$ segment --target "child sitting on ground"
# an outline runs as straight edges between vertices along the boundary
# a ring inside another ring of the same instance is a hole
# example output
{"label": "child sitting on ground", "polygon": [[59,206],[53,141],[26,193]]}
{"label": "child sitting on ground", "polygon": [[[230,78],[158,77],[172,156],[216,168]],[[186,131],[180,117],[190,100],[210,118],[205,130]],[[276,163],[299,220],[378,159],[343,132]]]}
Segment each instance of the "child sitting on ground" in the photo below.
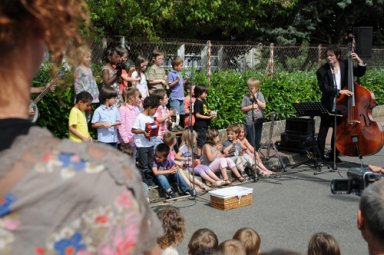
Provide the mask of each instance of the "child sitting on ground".
{"label": "child sitting on ground", "polygon": [[178,208],[170,206],[166,206],[161,208],[157,211],[157,215],[162,225],[164,233],[161,237],[158,238],[157,242],[162,250],[161,255],[178,255],[176,248],[182,241],[184,238],[186,225],[185,227],[185,221]]}
{"label": "child sitting on ground", "polygon": [[224,157],[221,152],[222,147],[220,141],[219,132],[215,129],[208,129],[205,139],[207,143],[203,147],[202,152],[201,163],[208,166],[211,170],[215,172],[220,170],[222,175],[224,179],[224,185],[232,184],[228,177],[227,172],[227,168],[230,168],[233,173],[240,182],[244,182],[245,178],[241,176],[237,169],[235,164],[232,159]]}
{"label": "child sitting on ground", "polygon": [[[195,162],[192,162],[192,147],[196,145],[197,133],[194,131],[184,130],[182,134],[182,142],[179,151],[176,155],[176,159],[181,160],[184,167],[186,167],[188,171],[192,174],[192,171],[210,183],[214,186],[218,187],[223,185],[223,181],[207,166],[200,163],[200,161],[196,159]],[[191,166],[194,165],[194,168]]]}
{"label": "child sitting on ground", "polygon": [[242,228],[238,230],[237,230],[233,237],[233,239],[238,240],[242,243],[245,249],[246,255],[256,255],[259,253],[260,247],[261,239],[257,232],[254,229],[250,228]]}
{"label": "child sitting on ground", "polygon": [[208,254],[209,251],[213,251],[217,249],[218,247],[218,239],[216,234],[211,230],[206,228],[202,228],[194,232],[188,244],[188,255],[195,255]]}
{"label": "child sitting on ground", "polygon": [[320,233],[315,233],[311,238],[308,245],[308,250],[307,255],[341,255],[338,243],[334,237],[333,236],[323,232],[318,232]]}
{"label": "child sitting on ground", "polygon": [[69,128],[69,139],[75,142],[92,141],[91,137],[88,130],[88,125],[86,117],[85,112],[88,108],[92,102],[92,96],[88,91],[83,91],[76,95],[76,103],[74,107],[70,111],[68,124]]}
{"label": "child sitting on ground", "polygon": [[227,240],[221,243],[218,248],[221,252],[222,255],[246,255],[245,249],[243,245],[240,241],[232,239],[228,240]]}
{"label": "child sitting on ground", "polygon": [[188,185],[180,174],[178,173],[179,169],[173,160],[169,159],[168,157],[170,150],[169,146],[163,143],[157,145],[155,151],[154,160],[152,166],[152,171],[155,176],[158,183],[160,187],[166,194],[166,198],[175,198],[176,194],[173,190],[170,184],[170,181],[175,181],[178,185],[184,195],[191,195],[191,191]]}
{"label": "child sitting on ground", "polygon": [[242,147],[241,143],[238,139],[237,126],[235,125],[230,125],[227,129],[227,139],[223,144],[223,154],[227,157],[231,158],[235,163],[237,168],[240,172],[242,176],[246,176],[245,170],[244,170],[247,163],[247,161],[243,155],[242,151]]}
{"label": "child sitting on ground", "polygon": [[101,105],[96,109],[92,118],[92,128],[97,128],[97,137],[99,142],[109,145],[117,149],[117,141],[118,143],[117,134],[117,127],[121,124],[119,112],[115,105],[118,94],[114,89],[106,87],[102,87],[100,91],[100,99]]}
{"label": "child sitting on ground", "polygon": [[[245,128],[243,124],[238,124],[238,138],[242,146],[243,153],[246,159],[250,160],[251,165],[256,167],[259,169],[259,173],[264,177],[268,177],[275,174],[275,173],[267,169],[263,163],[260,157],[258,151],[257,153],[256,151],[254,156],[254,147],[249,143],[245,135]],[[254,161],[254,157],[255,155],[256,156],[256,162]],[[245,155],[247,154],[248,156]]]}
{"label": "child sitting on ground", "polygon": [[[174,148],[177,143],[176,135],[172,132],[166,132],[163,139],[164,143],[168,145],[170,148],[170,152],[168,156],[168,158],[174,161],[176,165],[180,168],[179,174],[183,177],[184,181],[188,184],[191,190],[192,194],[192,195],[196,195],[195,192],[200,192],[204,190],[209,190],[210,188],[206,185],[196,178],[192,178],[194,177],[187,171],[184,171],[183,168],[184,166],[182,161],[178,158]],[[196,185],[194,191],[193,187],[193,183]]]}

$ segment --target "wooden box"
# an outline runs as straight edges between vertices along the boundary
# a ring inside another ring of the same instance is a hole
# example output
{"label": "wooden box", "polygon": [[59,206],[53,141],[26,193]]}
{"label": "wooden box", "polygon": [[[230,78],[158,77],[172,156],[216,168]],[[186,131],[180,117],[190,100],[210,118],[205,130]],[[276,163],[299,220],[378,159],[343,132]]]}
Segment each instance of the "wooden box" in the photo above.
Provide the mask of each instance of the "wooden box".
{"label": "wooden box", "polygon": [[212,191],[209,192],[212,207],[223,210],[228,210],[241,207],[250,205],[252,204],[252,200],[253,188],[235,186],[233,187],[225,188]]}

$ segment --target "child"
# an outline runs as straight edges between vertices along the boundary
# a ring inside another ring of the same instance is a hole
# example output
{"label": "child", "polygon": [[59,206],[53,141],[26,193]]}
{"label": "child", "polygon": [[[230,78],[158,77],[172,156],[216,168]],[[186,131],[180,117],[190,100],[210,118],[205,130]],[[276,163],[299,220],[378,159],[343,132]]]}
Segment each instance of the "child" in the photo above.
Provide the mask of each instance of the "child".
{"label": "child", "polygon": [[140,97],[140,93],[138,89],[131,87],[132,88],[125,89],[123,93],[124,103],[119,109],[120,116],[121,120],[121,124],[118,128],[118,138],[120,143],[120,147],[122,151],[128,153],[128,155],[133,156],[135,151],[134,139],[134,135],[132,132],[132,128],[135,121],[140,112],[138,105],[138,102],[141,101]]}
{"label": "child", "polygon": [[[165,144],[169,146],[170,150],[170,152],[168,156],[168,158],[174,161],[176,165],[177,165],[181,168],[185,166],[183,162],[182,163],[182,158],[178,156],[175,152],[174,148],[177,143],[176,135],[172,132],[166,132],[164,135],[163,140]],[[193,196],[197,195],[196,194],[195,191],[200,192],[203,190],[210,190],[210,188],[196,178],[193,177],[188,171],[184,171],[183,169],[180,169],[179,174],[183,177],[185,182],[187,183],[191,190]],[[195,189],[195,190],[191,188],[193,187],[192,183],[196,184]]]}
{"label": "child", "polygon": [[[158,125],[154,120],[153,115],[155,114],[156,110],[159,105],[159,101],[158,97],[154,96],[146,97],[143,103],[143,112],[138,115],[135,121],[132,130],[133,135],[134,133],[134,141],[136,148],[137,155],[136,156],[137,164],[142,176],[143,181],[149,186],[155,186],[153,179],[153,175],[151,169],[151,165],[153,161],[155,140],[157,136],[156,129],[158,130]],[[149,127],[152,127],[152,133]]]}
{"label": "child", "polygon": [[234,174],[240,182],[244,182],[245,178],[241,176],[236,167],[235,163],[229,158],[225,158],[221,153],[221,149],[219,133],[216,129],[208,129],[206,136],[206,143],[203,147],[202,151],[201,164],[208,165],[210,169],[214,172],[220,170],[222,175],[224,179],[224,184],[231,184],[231,182],[228,178],[227,172],[227,168],[230,168]]}
{"label": "child", "polygon": [[206,228],[202,228],[194,232],[188,244],[188,255],[198,255],[202,254],[207,250],[214,250],[218,248],[218,239],[216,234],[211,230]]}
{"label": "child", "polygon": [[92,97],[92,103],[99,103],[99,90],[90,67],[91,61],[91,50],[87,46],[83,46],[78,49],[79,64],[76,68],[75,73],[74,86],[76,96],[82,91],[86,91],[90,93]]}
{"label": "child", "polygon": [[153,65],[148,69],[147,74],[147,79],[149,87],[149,92],[151,95],[153,91],[157,89],[165,89],[167,88],[166,75],[165,70],[162,66],[164,62],[164,53],[157,50],[154,50],[152,54],[153,58]]}
{"label": "child", "polygon": [[231,239],[223,242],[219,245],[218,249],[221,251],[222,255],[246,255],[245,249],[241,242],[237,240]]}
{"label": "child", "polygon": [[119,46],[115,46],[106,50],[105,55],[105,60],[106,64],[102,67],[103,87],[111,88],[116,91],[117,95],[117,99],[116,104],[119,107],[123,101],[121,96],[120,89],[120,84],[122,80],[121,77],[123,68],[121,66],[122,57],[127,54],[127,50],[124,48]]}
{"label": "child", "polygon": [[211,115],[209,111],[205,102],[205,100],[207,96],[207,88],[203,86],[196,86],[194,90],[194,93],[196,97],[197,98],[195,102],[194,107],[195,122],[194,129],[197,133],[197,154],[201,156],[201,149],[205,143],[205,135],[208,129],[210,122],[214,117],[214,115]]}
{"label": "child", "polygon": [[[223,144],[223,154],[227,157],[231,158],[235,163],[239,171],[241,172],[242,176],[246,176],[244,169],[247,162],[245,158],[243,156],[242,150],[242,146],[239,140],[238,139],[238,134],[236,133],[237,127],[236,125],[230,125],[227,129],[227,139]],[[249,165],[252,166],[252,164]]]}
{"label": "child", "polygon": [[253,77],[248,79],[247,83],[249,94],[244,96],[241,105],[241,111],[246,113],[246,122],[247,136],[248,140],[256,150],[259,150],[260,146],[261,137],[263,124],[263,114],[262,110],[266,108],[266,105],[264,97],[260,90],[260,81]]}
{"label": "child", "polygon": [[320,233],[315,233],[311,238],[308,245],[308,250],[307,255],[341,255],[338,243],[334,237],[333,236],[323,232],[318,232]]}
{"label": "child", "polygon": [[186,225],[185,224],[185,220],[178,209],[174,207],[170,206],[161,207],[157,212],[157,216],[162,224],[162,226],[164,233],[161,237],[158,238],[157,242],[162,250],[161,255],[177,255],[179,254],[175,248],[181,243],[184,238]]}
{"label": "child", "polygon": [[71,110],[69,116],[69,139],[75,142],[92,141],[92,139],[88,131],[88,127],[87,120],[85,114],[85,110],[87,110],[90,105],[92,101],[92,96],[88,91],[83,91],[76,95],[76,102],[75,106]]}
{"label": "child", "polygon": [[158,136],[159,138],[163,139],[164,134],[168,129],[169,122],[171,122],[171,116],[175,114],[175,110],[172,109],[170,112],[167,107],[168,101],[168,97],[166,91],[163,89],[158,89],[153,92],[153,95],[158,97],[160,100],[160,104],[156,111],[155,115],[156,119],[159,123],[160,124]]}
{"label": "child", "polygon": [[[182,134],[182,144],[176,156],[177,160],[182,160],[183,165],[187,167],[187,169],[191,174],[193,170],[194,173],[202,177],[206,181],[210,182],[214,186],[218,187],[223,185],[223,181],[213,172],[211,170],[208,166],[202,164],[197,160],[198,163],[192,162],[192,148],[196,143],[197,135],[195,131],[185,130]],[[196,164],[193,169],[192,168],[192,164]]]}
{"label": "child", "polygon": [[260,247],[261,239],[259,235],[254,229],[250,228],[242,228],[238,230],[237,230],[233,237],[233,239],[240,241],[243,245],[245,249],[246,255],[257,255],[259,252]]}
{"label": "child", "polygon": [[[194,89],[195,87],[196,86],[192,85],[192,89],[191,91],[191,86],[187,86],[189,85],[185,86],[186,95],[184,101],[185,116],[184,119],[184,127],[188,127],[190,126],[190,122],[192,123],[191,125],[194,126],[195,121],[195,117],[193,113],[194,111],[194,104],[196,100],[194,93]],[[192,118],[192,122],[190,119],[190,111],[192,107],[192,114],[191,116]],[[191,97],[192,99],[192,106],[191,105]]]}
{"label": "child", "polygon": [[[120,66],[121,70],[121,82],[119,86],[119,90],[120,94],[123,94],[123,91],[129,87],[129,83],[135,83],[138,81],[140,81],[140,78],[132,77],[130,77],[130,76],[126,69],[127,68],[126,63],[127,65],[128,55],[128,48],[121,58]],[[131,72],[131,69],[128,71]],[[124,98],[123,99],[124,101]]]}
{"label": "child", "polygon": [[101,105],[96,109],[92,118],[92,128],[97,128],[97,137],[99,142],[107,144],[117,149],[117,127],[121,124],[119,112],[115,105],[117,94],[115,90],[106,87],[102,87],[100,91],[100,99]]}
{"label": "child", "polygon": [[185,195],[191,195],[190,189],[188,185],[180,175],[178,172],[178,167],[173,160],[169,159],[168,156],[170,149],[168,145],[163,143],[156,146],[154,160],[152,166],[152,171],[155,176],[158,183],[160,187],[166,194],[166,198],[175,198],[176,196],[175,192],[173,191],[169,181],[176,181],[179,187],[184,194]]}
{"label": "child", "polygon": [[[248,163],[252,165],[252,167],[256,167],[259,169],[259,173],[264,177],[268,177],[275,174],[275,173],[267,169],[263,163],[258,153],[256,151],[254,156],[254,147],[248,142],[248,141],[245,135],[245,129],[243,124],[238,124],[237,126],[238,138],[242,146],[243,156],[248,162]],[[256,162],[254,161],[254,157],[255,155],[256,157]]]}
{"label": "child", "polygon": [[181,57],[177,56],[172,60],[172,66],[173,70],[169,72],[168,77],[168,85],[170,89],[170,107],[174,109],[179,113],[180,117],[180,121],[181,125],[184,125],[184,113],[185,115],[184,106],[184,85],[188,82],[188,78],[184,79],[183,80],[183,76],[181,72],[184,68],[183,64],[183,60]]}
{"label": "child", "polygon": [[146,77],[145,75],[145,71],[147,68],[148,64],[148,60],[145,58],[141,56],[138,56],[135,63],[135,70],[132,74],[131,77],[137,79],[137,82],[135,82],[135,85],[137,89],[139,89],[140,92],[142,96],[142,100],[144,100],[149,94]]}

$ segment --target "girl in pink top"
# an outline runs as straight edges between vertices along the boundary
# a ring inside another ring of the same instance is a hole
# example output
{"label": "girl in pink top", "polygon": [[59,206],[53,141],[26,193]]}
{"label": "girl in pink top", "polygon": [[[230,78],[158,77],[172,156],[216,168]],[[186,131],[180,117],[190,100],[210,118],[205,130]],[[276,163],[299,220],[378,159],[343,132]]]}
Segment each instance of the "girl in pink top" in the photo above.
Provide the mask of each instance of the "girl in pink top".
{"label": "girl in pink top", "polygon": [[175,114],[175,110],[168,110],[167,106],[169,100],[166,91],[163,89],[158,89],[153,92],[153,95],[157,96],[162,99],[160,99],[160,104],[154,116],[155,116],[160,125],[159,128],[158,137],[162,139],[163,139],[164,135],[164,133],[168,130],[168,126],[171,121],[171,116]]}
{"label": "girl in pink top", "polygon": [[134,140],[134,135],[131,131],[136,118],[140,112],[138,105],[141,101],[140,97],[140,93],[137,88],[131,87],[123,91],[124,103],[119,109],[120,116],[121,120],[121,124],[118,128],[118,137],[120,144],[120,149],[133,157],[135,149]]}

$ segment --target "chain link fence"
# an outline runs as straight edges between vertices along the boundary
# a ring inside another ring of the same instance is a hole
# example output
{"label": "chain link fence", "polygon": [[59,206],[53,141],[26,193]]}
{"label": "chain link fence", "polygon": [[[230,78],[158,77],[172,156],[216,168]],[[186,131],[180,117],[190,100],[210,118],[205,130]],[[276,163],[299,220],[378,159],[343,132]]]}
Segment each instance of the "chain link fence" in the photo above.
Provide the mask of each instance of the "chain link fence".
{"label": "chain link fence", "polygon": [[[165,61],[164,66],[166,70],[171,70],[171,61],[175,55],[183,58],[186,69],[192,68],[198,71],[210,69],[212,71],[230,69],[242,72],[249,69],[253,70],[270,72],[287,71],[307,71],[316,70],[325,60],[324,55],[327,45],[309,46],[310,45],[294,46],[276,46],[272,44],[266,45],[261,43],[239,42],[192,41],[186,41],[180,42],[176,40],[155,43],[151,42],[128,41],[125,37],[121,37],[112,41],[105,40],[101,43],[95,43],[91,45],[93,52],[93,61],[99,63],[103,63],[104,49],[111,43],[129,47],[129,64],[133,65],[137,56],[143,56],[150,60],[152,59],[152,52],[156,49],[165,52]],[[371,57],[364,59],[371,68],[384,68],[384,49],[374,47],[371,51]],[[348,51],[346,47],[341,47],[344,57]]]}

